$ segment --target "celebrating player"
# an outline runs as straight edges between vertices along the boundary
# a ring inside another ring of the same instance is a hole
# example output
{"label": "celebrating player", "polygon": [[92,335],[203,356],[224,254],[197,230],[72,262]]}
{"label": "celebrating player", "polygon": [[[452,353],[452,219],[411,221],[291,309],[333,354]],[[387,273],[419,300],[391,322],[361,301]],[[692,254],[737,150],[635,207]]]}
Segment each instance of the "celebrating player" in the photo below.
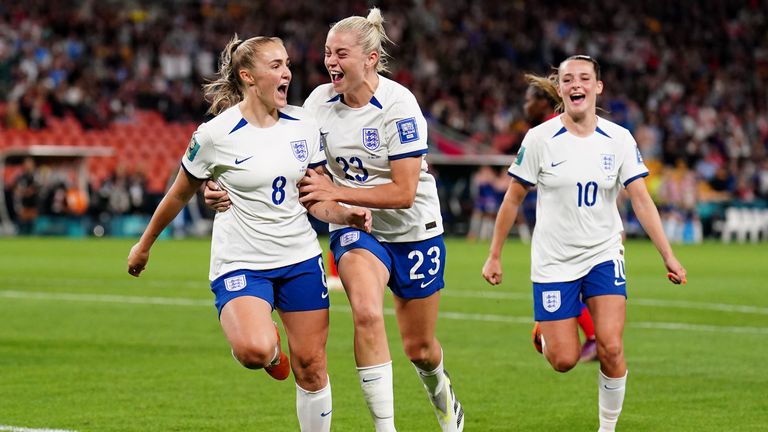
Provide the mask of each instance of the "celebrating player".
{"label": "celebrating player", "polygon": [[[296,402],[301,431],[329,431],[331,420],[331,389],[326,370],[325,344],[328,332],[328,294],[325,285],[321,248],[306,216],[307,209],[300,204],[297,184],[307,170],[325,163],[317,124],[311,114],[304,109],[287,105],[287,92],[291,79],[288,57],[281,39],[269,37],[255,37],[241,42],[236,35],[222,52],[219,79],[205,86],[205,96],[211,103],[210,112],[218,116],[196,129],[174,183],[158,207],[140,241],[131,249],[128,259],[128,272],[137,278],[147,264],[151,247],[162,231],[187,203],[205,180],[211,178],[230,191],[232,210],[217,214],[214,221],[209,274],[221,325],[235,358],[247,369],[263,368],[274,378],[283,380],[293,369],[297,387]],[[329,222],[353,225],[365,232],[371,225],[370,210],[357,207],[343,207],[329,200],[309,206],[313,215]],[[277,309],[288,336],[291,361],[281,352],[279,335],[271,317],[272,309]]]}
{"label": "celebrating player", "polygon": [[[435,335],[440,295],[438,291],[444,287],[445,250],[442,222],[435,180],[427,171],[427,123],[413,94],[403,86],[380,75],[386,68],[387,55],[382,46],[387,41],[380,9],[372,8],[367,18],[353,16],[336,23],[328,33],[325,49],[325,65],[333,82],[316,88],[303,105],[317,117],[326,145],[326,154],[331,162],[327,167],[336,183],[312,171],[301,182],[302,202],[330,200],[371,208],[374,216],[372,234],[331,223],[331,248],[338,264],[338,271],[351,305],[354,323],[354,351],[361,387],[377,431],[395,431],[391,356],[388,348],[383,315],[384,287],[389,286],[393,293],[396,314],[405,351],[423,383],[443,431],[462,431],[464,426],[463,408],[456,398],[449,378],[443,367],[443,350]],[[225,210],[228,203],[224,194],[206,190],[206,201],[218,210]]]}
{"label": "celebrating player", "polygon": [[632,136],[626,129],[596,115],[596,99],[603,89],[598,62],[589,56],[577,55],[564,60],[550,83],[564,108],[564,113],[532,129],[526,134],[517,158],[508,171],[514,180],[510,184],[496,222],[490,252],[482,271],[484,278],[493,285],[502,282],[501,253],[505,240],[528,188],[535,185],[538,189],[537,220],[532,240],[531,265],[536,326],[535,333],[545,356],[555,370],[566,373],[579,361],[580,350],[576,318],[579,314],[579,297],[584,299],[594,319],[600,369],[598,377],[600,432],[614,431],[623,403],[627,373],[622,340],[626,308],[626,284],[621,222],[616,203],[620,185],[625,187],[639,220],[662,257],[671,281],[677,284],[686,282],[686,272],[675,256],[663,232],[658,212],[648,193],[644,179],[648,173]]}

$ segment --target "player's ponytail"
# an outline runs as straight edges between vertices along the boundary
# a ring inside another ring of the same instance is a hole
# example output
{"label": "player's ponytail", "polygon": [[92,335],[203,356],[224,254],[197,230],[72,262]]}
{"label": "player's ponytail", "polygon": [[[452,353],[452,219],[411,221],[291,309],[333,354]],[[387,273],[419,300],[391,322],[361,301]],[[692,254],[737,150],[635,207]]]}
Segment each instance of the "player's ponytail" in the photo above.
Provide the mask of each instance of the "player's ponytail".
{"label": "player's ponytail", "polygon": [[220,67],[217,74],[218,78],[204,85],[203,90],[204,97],[211,105],[208,112],[215,115],[240,102],[244,97],[242,84],[238,72],[243,69],[254,69],[254,58],[257,54],[260,47],[268,43],[278,43],[282,45],[280,38],[259,36],[242,41],[236,33],[222,51],[220,55]]}
{"label": "player's ponytail", "polygon": [[379,8],[374,7],[369,12],[367,17],[354,16],[343,19],[332,26],[331,31],[352,32],[358,35],[358,41],[362,47],[364,53],[368,53],[374,51],[379,54],[379,59],[376,65],[376,72],[390,72],[387,66],[390,56],[382,46],[386,43],[393,43],[387,35],[383,26],[384,20],[383,16]]}
{"label": "player's ponytail", "polygon": [[563,106],[563,100],[558,94],[557,90],[558,76],[556,69],[553,73],[545,77],[532,74],[525,74],[524,77],[530,87],[534,89],[536,96],[547,100],[551,108],[556,112],[562,112]]}

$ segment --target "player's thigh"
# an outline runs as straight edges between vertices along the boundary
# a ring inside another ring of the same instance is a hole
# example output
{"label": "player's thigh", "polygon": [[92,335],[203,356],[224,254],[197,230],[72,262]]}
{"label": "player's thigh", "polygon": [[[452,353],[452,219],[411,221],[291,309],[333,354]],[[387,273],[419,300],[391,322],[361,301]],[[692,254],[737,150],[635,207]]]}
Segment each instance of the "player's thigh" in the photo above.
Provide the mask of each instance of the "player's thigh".
{"label": "player's thigh", "polygon": [[402,339],[405,344],[413,343],[420,344],[430,344],[434,337],[440,301],[440,290],[427,297],[423,298],[405,299],[397,296],[393,296],[396,315]]}
{"label": "player's thigh", "polygon": [[318,363],[325,365],[325,349],[328,337],[329,323],[329,313],[327,308],[317,310],[293,312],[278,311],[286,332],[291,358],[299,361],[303,367]]}
{"label": "player's thigh", "polygon": [[578,354],[580,351],[580,343],[578,331],[578,323],[576,318],[568,318],[552,321],[540,321],[539,323],[542,335],[546,344],[547,351],[551,353],[574,353]]}
{"label": "player's thigh", "polygon": [[271,314],[272,306],[262,298],[251,296],[239,296],[227,302],[221,310],[220,323],[226,337],[232,348],[236,350],[243,348],[265,348],[276,345],[277,340]]}
{"label": "player's thigh", "polygon": [[383,311],[383,298],[389,276],[389,271],[380,258],[370,250],[362,248],[356,248],[348,251],[339,258],[337,266],[341,280],[354,313],[366,311]]}
{"label": "player's thigh", "polygon": [[595,328],[595,332],[597,340],[605,344],[620,343],[623,333],[626,316],[626,298],[620,294],[594,296],[586,299],[587,306],[592,316]]}

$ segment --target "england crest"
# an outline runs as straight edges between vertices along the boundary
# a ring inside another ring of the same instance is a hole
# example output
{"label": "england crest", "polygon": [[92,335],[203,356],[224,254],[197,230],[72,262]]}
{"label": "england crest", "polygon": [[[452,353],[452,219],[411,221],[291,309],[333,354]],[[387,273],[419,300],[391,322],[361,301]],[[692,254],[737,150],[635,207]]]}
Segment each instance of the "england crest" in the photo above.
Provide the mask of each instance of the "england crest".
{"label": "england crest", "polygon": [[244,274],[239,275],[227,278],[224,281],[226,290],[232,292],[241,290],[247,286],[247,280]]}
{"label": "england crest", "polygon": [[601,154],[601,158],[600,165],[602,170],[606,173],[613,173],[615,166],[615,154]]}
{"label": "england crest", "polygon": [[305,162],[308,157],[308,149],[306,140],[300,140],[298,141],[293,141],[289,144],[291,144],[291,148],[295,157],[301,162]]}
{"label": "england crest", "polygon": [[378,131],[376,128],[363,128],[362,131],[363,146],[369,150],[375,150],[379,147],[380,143]]}
{"label": "england crest", "polygon": [[351,231],[342,235],[340,239],[340,245],[343,247],[353,243],[360,239],[360,233],[357,231]]}
{"label": "england crest", "polygon": [[548,312],[552,313],[556,311],[560,308],[561,302],[561,295],[560,291],[543,291],[542,294],[542,301],[544,309]]}

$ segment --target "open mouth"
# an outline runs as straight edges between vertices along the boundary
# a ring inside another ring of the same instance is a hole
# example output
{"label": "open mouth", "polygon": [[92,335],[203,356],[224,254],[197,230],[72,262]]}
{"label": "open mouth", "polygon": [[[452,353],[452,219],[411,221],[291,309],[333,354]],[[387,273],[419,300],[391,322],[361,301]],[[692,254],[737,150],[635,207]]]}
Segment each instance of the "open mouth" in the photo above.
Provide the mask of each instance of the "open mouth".
{"label": "open mouth", "polygon": [[277,91],[280,96],[285,97],[287,96],[288,84],[289,83],[286,83],[279,86],[278,85]]}
{"label": "open mouth", "polygon": [[330,75],[332,82],[333,83],[337,83],[341,81],[344,77],[344,73],[337,71],[330,71]]}
{"label": "open mouth", "polygon": [[585,99],[585,95],[580,93],[577,93],[570,95],[570,100],[575,103],[580,103]]}

